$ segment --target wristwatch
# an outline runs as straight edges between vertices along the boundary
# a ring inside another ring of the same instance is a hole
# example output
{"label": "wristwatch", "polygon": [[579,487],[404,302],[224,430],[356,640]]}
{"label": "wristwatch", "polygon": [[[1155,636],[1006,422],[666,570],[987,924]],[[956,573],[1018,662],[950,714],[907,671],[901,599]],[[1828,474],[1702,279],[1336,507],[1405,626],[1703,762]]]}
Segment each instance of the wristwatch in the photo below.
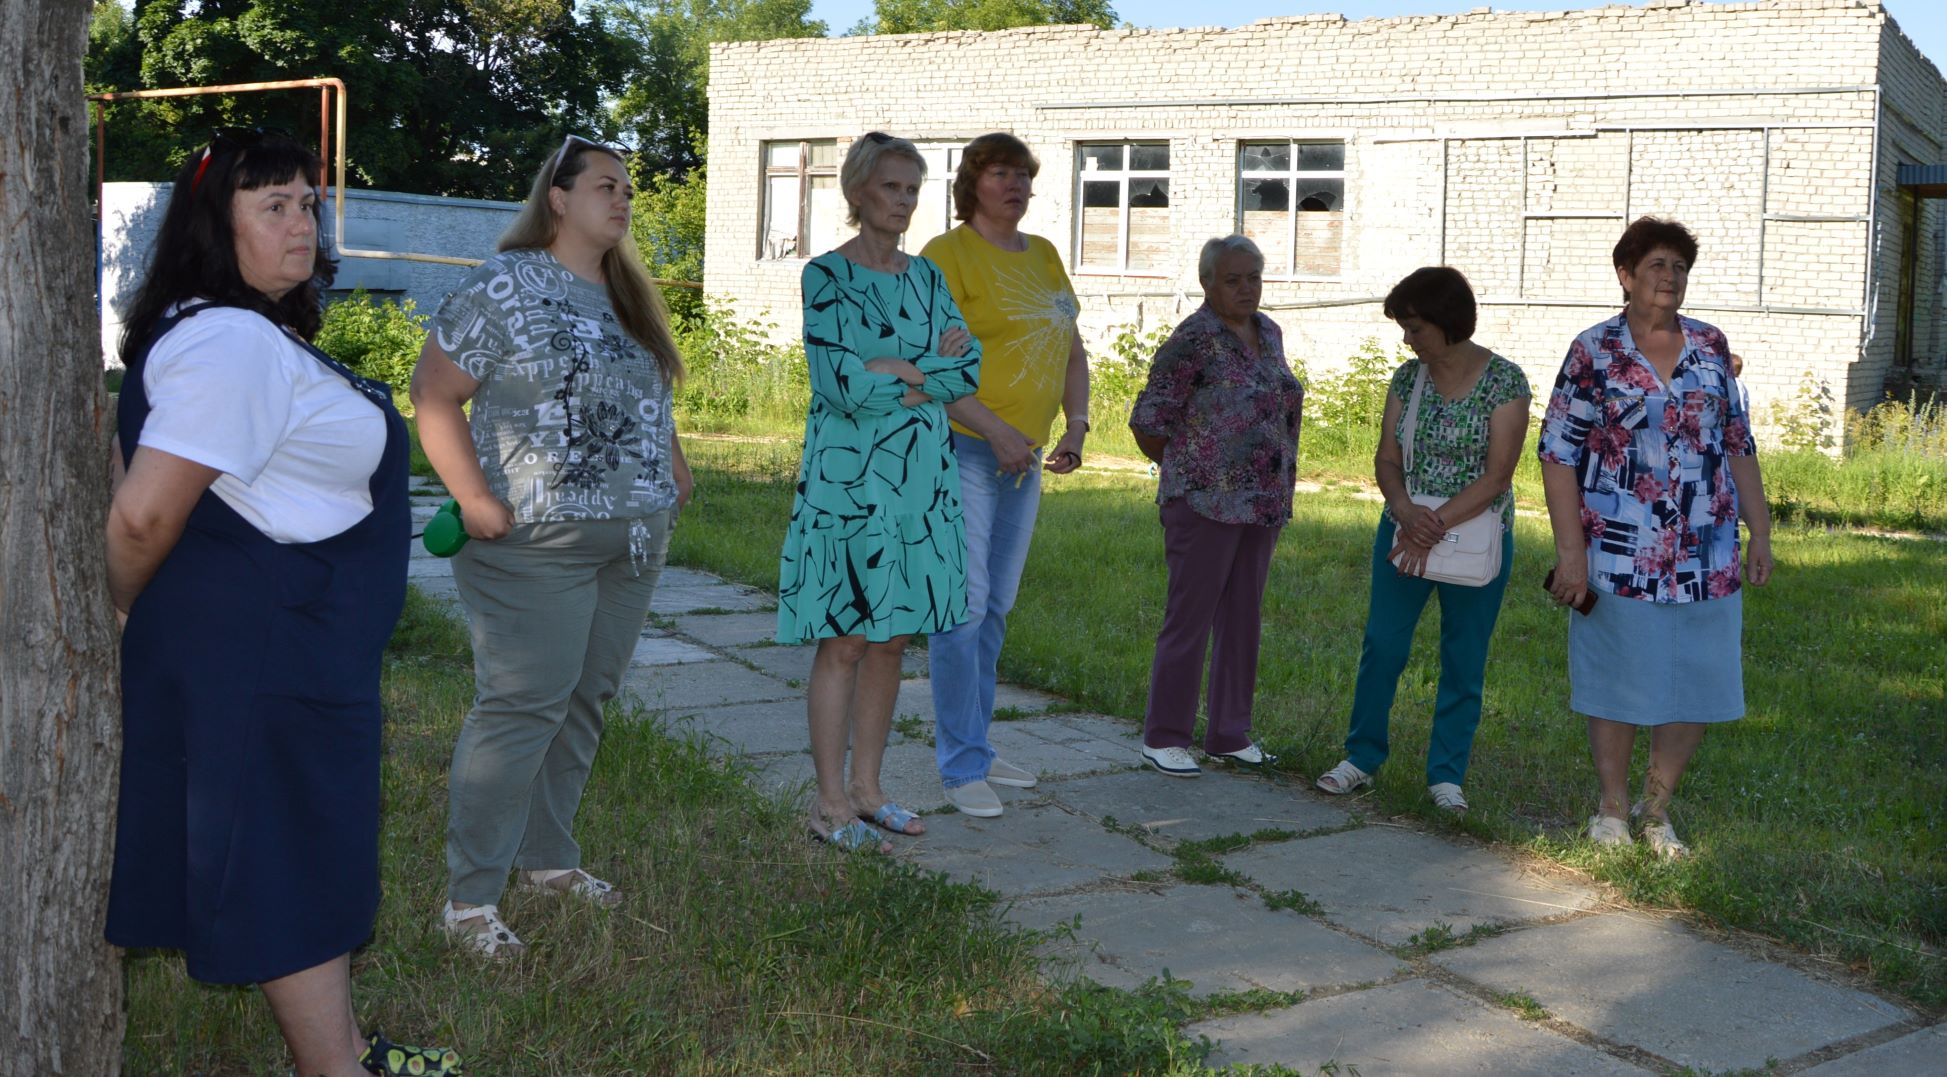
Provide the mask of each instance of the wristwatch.
{"label": "wristwatch", "polygon": [[1088,416],[1084,413],[1083,415],[1068,417],[1066,426],[1071,427],[1079,425],[1085,433],[1089,433],[1092,429]]}

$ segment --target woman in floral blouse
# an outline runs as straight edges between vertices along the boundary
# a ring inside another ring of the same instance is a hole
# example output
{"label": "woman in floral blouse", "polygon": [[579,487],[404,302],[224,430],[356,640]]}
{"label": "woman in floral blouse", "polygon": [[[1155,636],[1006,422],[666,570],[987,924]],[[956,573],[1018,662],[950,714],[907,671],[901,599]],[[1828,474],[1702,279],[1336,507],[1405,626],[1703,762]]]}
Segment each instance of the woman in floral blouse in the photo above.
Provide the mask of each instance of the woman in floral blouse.
{"label": "woman in floral blouse", "polygon": [[1263,256],[1249,238],[1234,235],[1205,243],[1198,265],[1207,301],[1180,324],[1154,358],[1147,385],[1134,408],[1129,424],[1142,451],[1161,466],[1158,496],[1168,570],[1166,610],[1155,650],[1142,756],[1163,774],[1191,778],[1201,773],[1190,748],[1206,643],[1212,644],[1205,753],[1254,766],[1273,762],[1250,738],[1264,586],[1278,534],[1291,515],[1303,391],[1284,359],[1280,327],[1257,310],[1262,288]]}
{"label": "woman in floral blouse", "polygon": [[[1395,286],[1384,302],[1383,313],[1397,322],[1416,357],[1396,370],[1387,399],[1375,463],[1376,480],[1386,501],[1373,547],[1369,609],[1344,760],[1316,781],[1319,788],[1337,795],[1365,786],[1388,755],[1387,727],[1398,680],[1406,665],[1417,624],[1428,598],[1437,592],[1440,603],[1440,677],[1426,766],[1428,789],[1438,807],[1457,814],[1468,809],[1462,787],[1479,719],[1486,657],[1513,562],[1511,481],[1526,433],[1531,393],[1526,376],[1517,365],[1472,341],[1477,307],[1469,281],[1454,268],[1431,267],[1416,270]],[[1483,587],[1424,579],[1428,553],[1450,529],[1486,511],[1498,515],[1504,532],[1499,574]],[[1423,373],[1410,475],[1403,451],[1408,404]],[[1413,493],[1447,498],[1436,510],[1413,503]]]}
{"label": "woman in floral blouse", "polygon": [[[1588,610],[1570,619],[1570,707],[1588,717],[1588,732],[1602,797],[1587,832],[1597,844],[1624,845],[1632,841],[1625,806],[1637,726],[1652,726],[1651,755],[1642,798],[1627,813],[1641,819],[1644,839],[1661,856],[1680,857],[1689,852],[1668,823],[1669,801],[1708,724],[1738,719],[1743,714],[1739,519],[1750,529],[1749,545],[1744,547],[1744,579],[1766,584],[1774,567],[1769,543],[1770,521],[1743,403],[1731,388],[1730,347],[1719,329],[1677,313],[1697,254],[1697,239],[1685,227],[1647,216],[1630,225],[1612,253],[1626,308],[1620,314],[1581,333],[1571,345],[1553,391],[1538,445],[1557,558],[1551,590],[1557,601]],[[1592,590],[1601,599],[1591,607],[1581,605]]]}

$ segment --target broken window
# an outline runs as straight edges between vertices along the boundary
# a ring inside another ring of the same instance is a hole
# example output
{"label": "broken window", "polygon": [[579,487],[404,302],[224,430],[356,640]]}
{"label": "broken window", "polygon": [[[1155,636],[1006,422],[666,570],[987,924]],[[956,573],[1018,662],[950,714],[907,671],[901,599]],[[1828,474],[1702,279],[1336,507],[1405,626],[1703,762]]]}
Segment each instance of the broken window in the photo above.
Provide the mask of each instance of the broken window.
{"label": "broken window", "polygon": [[1341,141],[1280,140],[1244,142],[1239,145],[1238,231],[1254,240],[1265,255],[1267,276],[1338,276],[1343,228],[1345,144]]}
{"label": "broken window", "polygon": [[846,206],[838,185],[838,150],[836,140],[769,141],[763,145],[765,180],[759,257],[766,259],[803,259],[832,249],[846,238]]}
{"label": "broken window", "polygon": [[1079,145],[1077,163],[1079,190],[1075,263],[1078,268],[1107,271],[1166,272],[1170,270],[1170,145],[1165,142],[1123,142]]}

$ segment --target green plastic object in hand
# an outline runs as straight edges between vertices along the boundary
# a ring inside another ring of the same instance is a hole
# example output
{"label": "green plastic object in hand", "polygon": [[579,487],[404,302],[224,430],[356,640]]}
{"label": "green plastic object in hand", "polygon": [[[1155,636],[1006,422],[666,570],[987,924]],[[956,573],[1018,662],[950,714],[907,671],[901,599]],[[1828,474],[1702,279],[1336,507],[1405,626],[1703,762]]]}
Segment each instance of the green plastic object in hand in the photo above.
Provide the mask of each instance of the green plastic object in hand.
{"label": "green plastic object in hand", "polygon": [[426,525],[422,534],[422,543],[429,553],[442,558],[454,556],[468,541],[469,537],[464,527],[460,508],[456,500],[449,499],[436,512]]}

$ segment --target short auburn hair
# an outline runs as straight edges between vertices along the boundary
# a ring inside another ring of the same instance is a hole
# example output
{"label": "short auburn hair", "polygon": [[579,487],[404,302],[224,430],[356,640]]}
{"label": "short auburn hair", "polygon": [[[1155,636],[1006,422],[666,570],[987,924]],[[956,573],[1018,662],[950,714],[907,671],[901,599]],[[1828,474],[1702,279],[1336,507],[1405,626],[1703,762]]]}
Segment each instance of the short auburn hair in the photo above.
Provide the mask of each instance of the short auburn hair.
{"label": "short auburn hair", "polygon": [[[1650,253],[1659,248],[1668,248],[1679,254],[1686,264],[1694,268],[1698,253],[1698,242],[1695,235],[1677,221],[1645,215],[1628,226],[1611,253],[1614,268],[1627,270],[1633,275],[1636,269]],[[1623,295],[1626,302],[1629,297],[1626,289]]]}
{"label": "short auburn hair", "polygon": [[975,138],[964,147],[953,184],[952,191],[956,220],[970,221],[977,206],[976,186],[980,176],[990,167],[998,164],[1013,167],[1026,167],[1031,178],[1038,175],[1040,165],[1038,160],[1024,142],[1007,132],[993,132]]}

